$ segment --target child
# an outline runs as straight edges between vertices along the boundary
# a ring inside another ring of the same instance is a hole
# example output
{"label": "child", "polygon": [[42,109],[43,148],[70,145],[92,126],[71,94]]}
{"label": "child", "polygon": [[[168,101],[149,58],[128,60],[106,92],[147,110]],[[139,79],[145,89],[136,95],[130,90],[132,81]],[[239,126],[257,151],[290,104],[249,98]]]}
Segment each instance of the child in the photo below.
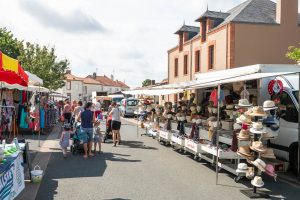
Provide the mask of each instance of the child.
{"label": "child", "polygon": [[96,153],[96,148],[98,143],[99,147],[99,155],[101,152],[101,148],[102,136],[100,130],[101,130],[100,127],[100,120],[98,119],[94,124],[94,153]]}
{"label": "child", "polygon": [[64,158],[68,157],[67,156],[67,148],[69,147],[69,143],[71,130],[71,125],[69,124],[64,124],[64,130],[61,135],[60,142],[60,146],[61,146]]}

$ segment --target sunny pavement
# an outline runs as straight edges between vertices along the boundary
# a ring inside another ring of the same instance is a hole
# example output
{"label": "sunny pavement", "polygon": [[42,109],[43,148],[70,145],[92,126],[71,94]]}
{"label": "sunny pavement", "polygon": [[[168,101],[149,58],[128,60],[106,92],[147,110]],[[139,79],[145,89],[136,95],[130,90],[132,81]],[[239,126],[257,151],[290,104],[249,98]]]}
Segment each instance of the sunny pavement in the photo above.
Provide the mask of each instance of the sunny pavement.
{"label": "sunny pavement", "polygon": [[[249,199],[239,192],[249,186],[249,181],[244,181],[241,183],[235,183],[231,175],[223,171],[220,173],[218,186],[215,181],[216,175],[214,169],[208,164],[204,162],[194,161],[191,156],[178,153],[171,148],[161,145],[155,140],[146,136],[140,136],[141,130],[137,135],[137,127],[127,120],[123,122],[121,132],[123,138],[122,145],[116,147],[112,147],[111,143],[103,144],[103,154],[92,158],[84,159],[82,155],[70,156],[66,159],[62,158],[57,139],[56,148],[52,148],[53,151],[42,182],[36,197],[37,200],[60,199],[82,199],[86,200],[99,199],[170,199],[187,199],[191,200],[196,199],[224,200],[229,199]],[[293,187],[287,184],[280,182],[276,182],[269,178],[265,178],[265,189],[271,191],[272,199],[299,199],[300,192],[299,188]]]}

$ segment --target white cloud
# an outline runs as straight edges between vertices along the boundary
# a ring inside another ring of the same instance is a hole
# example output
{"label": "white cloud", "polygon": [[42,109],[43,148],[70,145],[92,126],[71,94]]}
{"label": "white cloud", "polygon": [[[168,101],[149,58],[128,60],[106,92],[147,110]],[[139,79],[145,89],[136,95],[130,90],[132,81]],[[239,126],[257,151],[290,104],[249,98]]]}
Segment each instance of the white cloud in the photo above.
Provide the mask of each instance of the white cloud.
{"label": "white cloud", "polygon": [[[147,78],[154,79],[160,81],[167,77],[167,50],[173,47],[177,44],[178,40],[177,36],[173,34],[182,24],[185,19],[186,24],[195,25],[199,25],[194,20],[198,18],[206,8],[208,2],[209,10],[226,11],[245,0],[139,0],[53,0],[49,1],[35,0],[33,2],[28,0],[0,0],[0,26],[8,27],[17,37],[26,41],[37,42],[43,45],[55,46],[59,57],[66,58],[70,60],[73,73],[80,76],[91,74],[98,68],[98,73],[109,75],[115,71],[115,77],[119,80],[126,80],[126,83],[133,87],[140,86],[142,81]],[[104,34],[102,30],[107,30]]]}

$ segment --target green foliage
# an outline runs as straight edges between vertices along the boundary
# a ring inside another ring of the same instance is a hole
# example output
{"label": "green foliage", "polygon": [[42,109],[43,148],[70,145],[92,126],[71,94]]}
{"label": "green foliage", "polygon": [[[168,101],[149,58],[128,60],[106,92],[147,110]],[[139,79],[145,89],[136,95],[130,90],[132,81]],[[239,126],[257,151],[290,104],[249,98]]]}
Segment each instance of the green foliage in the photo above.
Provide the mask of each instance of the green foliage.
{"label": "green foliage", "polygon": [[26,43],[25,48],[21,51],[21,55],[18,57],[24,69],[27,70],[43,79],[44,83],[44,87],[46,87],[51,90],[55,90],[64,86],[64,76],[69,64],[68,60],[62,60],[58,61],[57,57],[55,54],[55,49],[44,46],[37,44]]}
{"label": "green foliage", "polygon": [[16,59],[20,54],[20,52],[23,48],[23,41],[20,41],[16,38],[14,38],[13,34],[5,28],[0,28],[0,51],[9,56]]}
{"label": "green foliage", "polygon": [[288,48],[289,50],[286,55],[288,58],[297,62],[299,62],[300,60],[300,48],[294,47],[295,46],[291,46]]}
{"label": "green foliage", "polygon": [[142,86],[145,87],[151,85],[151,80],[149,79],[147,79],[142,82]]}
{"label": "green foliage", "polygon": [[5,28],[0,28],[0,51],[9,56],[19,60],[24,70],[28,71],[36,75],[41,78],[44,82],[43,86],[48,88],[51,90],[55,90],[64,86],[64,77],[65,73],[68,68],[69,64],[68,60],[58,60],[58,59],[55,53],[55,49],[37,44],[32,44],[28,42],[24,45],[24,42],[14,38],[13,34]]}

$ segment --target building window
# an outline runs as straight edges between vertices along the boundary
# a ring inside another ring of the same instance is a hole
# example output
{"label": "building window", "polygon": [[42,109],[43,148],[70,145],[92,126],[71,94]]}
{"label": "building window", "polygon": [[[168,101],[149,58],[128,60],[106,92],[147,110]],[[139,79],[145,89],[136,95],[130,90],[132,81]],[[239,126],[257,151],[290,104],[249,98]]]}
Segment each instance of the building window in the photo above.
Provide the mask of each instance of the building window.
{"label": "building window", "polygon": [[200,70],[200,50],[197,50],[195,53],[195,72],[199,72]]}
{"label": "building window", "polygon": [[215,47],[216,46],[212,45],[208,47],[208,69],[214,69],[215,61]]}
{"label": "building window", "polygon": [[69,81],[67,82],[66,83],[67,90],[71,90],[71,82]]}
{"label": "building window", "polygon": [[187,75],[188,73],[188,55],[184,55],[184,75]]}
{"label": "building window", "polygon": [[165,96],[163,94],[162,96],[162,100],[165,100]]}
{"label": "building window", "polygon": [[177,77],[178,75],[178,59],[177,57],[174,61],[174,77]]}

